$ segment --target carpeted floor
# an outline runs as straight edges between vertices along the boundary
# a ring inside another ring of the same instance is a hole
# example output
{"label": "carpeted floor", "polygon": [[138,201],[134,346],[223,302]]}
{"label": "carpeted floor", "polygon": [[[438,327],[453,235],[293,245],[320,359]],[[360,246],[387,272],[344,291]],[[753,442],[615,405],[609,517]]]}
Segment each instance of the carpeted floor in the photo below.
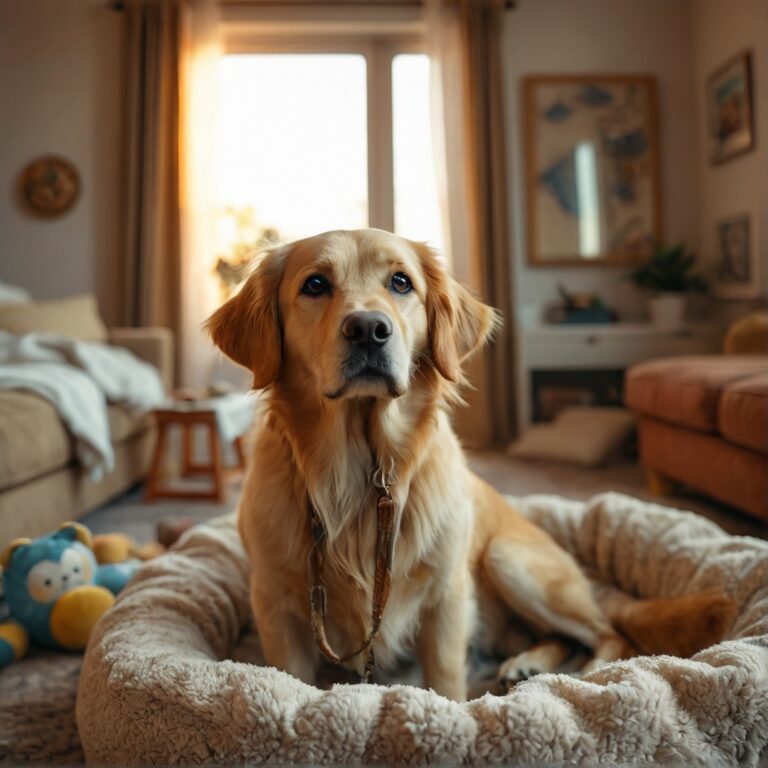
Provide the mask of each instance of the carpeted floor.
{"label": "carpeted floor", "polygon": [[[528,462],[511,458],[500,452],[470,453],[470,463],[474,471],[503,493],[522,496],[537,493],[554,494],[583,501],[601,492],[614,491],[652,501],[660,501],[647,491],[643,470],[636,462],[628,460],[601,468],[590,469],[571,465],[542,462]],[[87,515],[82,521],[96,533],[119,531],[128,533],[142,543],[154,538],[157,521],[162,519],[189,516],[200,522],[230,510],[236,505],[240,485],[232,484],[227,502],[222,505],[207,502],[159,501],[147,505],[143,501],[140,487],[110,504]],[[698,513],[712,520],[732,534],[768,538],[768,524],[755,520],[697,494],[681,489],[678,494],[664,499],[662,503]]]}
{"label": "carpeted floor", "polygon": [[[33,650],[26,659],[0,672],[0,764],[11,765],[37,763],[71,765],[83,762],[74,717],[74,705],[80,662],[80,655]],[[593,470],[546,463],[530,463],[512,459],[501,453],[471,454],[470,461],[473,469],[502,492],[515,495],[549,493],[577,499],[586,499],[598,493],[613,490],[653,501],[646,489],[641,468],[630,462]],[[157,521],[187,515],[200,522],[230,510],[236,505],[239,486],[235,484],[230,488],[228,501],[222,505],[205,502],[160,501],[152,504],[143,503],[140,487],[87,516],[82,520],[95,532],[123,531],[142,543],[154,538]],[[730,533],[768,538],[768,526],[693,494],[682,493],[663,500],[665,504],[696,512],[710,518]]]}

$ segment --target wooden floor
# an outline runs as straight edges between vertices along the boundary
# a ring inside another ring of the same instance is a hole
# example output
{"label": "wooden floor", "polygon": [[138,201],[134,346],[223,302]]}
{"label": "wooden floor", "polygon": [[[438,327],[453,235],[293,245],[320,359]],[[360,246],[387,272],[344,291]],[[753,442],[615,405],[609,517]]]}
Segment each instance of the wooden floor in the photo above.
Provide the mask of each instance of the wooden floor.
{"label": "wooden floor", "polygon": [[628,460],[601,468],[593,469],[558,463],[526,461],[511,458],[500,452],[470,453],[470,464],[476,473],[504,494],[523,495],[537,493],[554,494],[578,500],[585,500],[599,493],[613,491],[704,515],[733,535],[749,535],[768,539],[768,524],[760,521],[693,492],[682,489],[673,496],[661,498],[652,495],[648,490],[643,469],[638,463]]}

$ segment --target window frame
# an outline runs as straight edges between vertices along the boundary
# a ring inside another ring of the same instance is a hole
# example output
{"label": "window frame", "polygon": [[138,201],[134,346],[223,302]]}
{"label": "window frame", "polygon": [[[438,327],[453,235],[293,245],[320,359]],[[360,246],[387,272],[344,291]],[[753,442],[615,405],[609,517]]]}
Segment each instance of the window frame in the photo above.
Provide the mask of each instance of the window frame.
{"label": "window frame", "polygon": [[261,16],[239,14],[235,17],[230,13],[223,23],[223,55],[238,54],[340,54],[363,55],[366,64],[367,108],[366,122],[367,138],[367,156],[368,226],[389,231],[395,230],[392,61],[399,54],[426,53],[422,39],[420,18],[409,13],[383,27],[368,19],[323,15],[319,31],[309,31],[310,20],[290,14],[265,19]]}

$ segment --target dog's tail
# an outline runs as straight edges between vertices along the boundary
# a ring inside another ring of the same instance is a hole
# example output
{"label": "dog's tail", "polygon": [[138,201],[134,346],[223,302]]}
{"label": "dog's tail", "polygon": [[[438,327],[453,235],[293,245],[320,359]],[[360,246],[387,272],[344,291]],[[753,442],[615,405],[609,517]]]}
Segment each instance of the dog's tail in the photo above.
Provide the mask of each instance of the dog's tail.
{"label": "dog's tail", "polygon": [[714,590],[680,597],[644,599],[633,601],[608,601],[603,607],[612,624],[643,654],[668,654],[687,658],[701,650],[720,641],[731,626],[736,616],[737,607],[733,600],[721,592]]}

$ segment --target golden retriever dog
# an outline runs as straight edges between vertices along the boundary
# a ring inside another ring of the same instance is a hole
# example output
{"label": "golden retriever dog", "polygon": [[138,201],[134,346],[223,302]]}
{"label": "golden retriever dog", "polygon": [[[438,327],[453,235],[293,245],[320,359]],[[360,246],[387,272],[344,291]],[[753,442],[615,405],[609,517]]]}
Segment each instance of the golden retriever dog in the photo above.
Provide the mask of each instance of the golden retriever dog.
{"label": "golden retriever dog", "polygon": [[[314,509],[324,529],[322,578],[327,598],[326,628],[329,643],[342,658],[360,648],[371,630],[371,608],[377,562],[377,472],[389,478],[397,523],[389,596],[374,647],[377,667],[390,668],[402,654],[415,650],[421,663],[425,685],[455,701],[467,696],[466,659],[471,642],[505,659],[498,677],[507,686],[538,672],[554,670],[574,651],[573,640],[592,653],[586,669],[632,654],[635,648],[692,652],[710,643],[722,631],[727,607],[717,596],[639,604],[635,610],[614,610],[613,623],[599,606],[587,580],[571,556],[470,471],[450,420],[450,408],[457,402],[463,362],[493,333],[497,314],[452,278],[428,247],[379,230],[330,232],[274,249],[264,256],[240,292],[209,318],[208,329],[223,353],[253,372],[253,388],[266,391],[239,508],[239,530],[252,565],[251,604],[267,663],[312,683],[320,657],[311,626],[309,560],[314,542],[309,510]],[[521,625],[539,642],[525,651],[519,646]],[[366,659],[360,653],[346,664],[361,673]]]}

